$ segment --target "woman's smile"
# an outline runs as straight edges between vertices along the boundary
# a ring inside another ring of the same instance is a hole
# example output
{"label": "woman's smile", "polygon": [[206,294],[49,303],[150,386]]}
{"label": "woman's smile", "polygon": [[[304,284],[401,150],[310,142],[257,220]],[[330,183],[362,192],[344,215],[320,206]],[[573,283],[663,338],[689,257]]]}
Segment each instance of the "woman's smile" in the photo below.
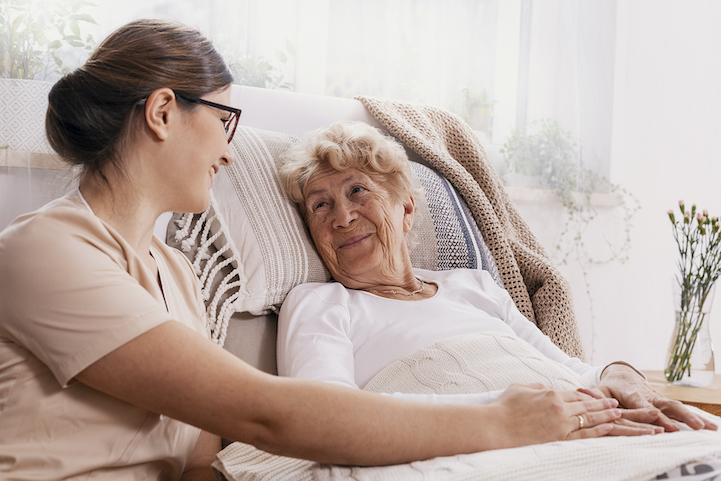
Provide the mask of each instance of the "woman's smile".
{"label": "woman's smile", "polygon": [[213,184],[213,180],[214,176],[218,173],[220,167],[214,164],[215,165],[212,165],[208,172],[209,178],[209,188],[212,188]]}
{"label": "woman's smile", "polygon": [[341,249],[347,249],[357,247],[363,243],[367,239],[373,234],[371,233],[362,234],[356,235],[344,241],[338,248]]}

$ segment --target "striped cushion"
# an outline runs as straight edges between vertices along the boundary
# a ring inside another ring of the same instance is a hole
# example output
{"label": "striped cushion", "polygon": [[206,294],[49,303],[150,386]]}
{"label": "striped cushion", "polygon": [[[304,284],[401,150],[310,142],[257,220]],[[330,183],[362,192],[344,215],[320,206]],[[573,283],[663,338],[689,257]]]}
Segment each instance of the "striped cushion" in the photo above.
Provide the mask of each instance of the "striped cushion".
{"label": "striped cushion", "polygon": [[[276,311],[289,291],[302,282],[327,282],[330,277],[315,250],[296,207],[283,194],[277,180],[277,160],[283,152],[295,143],[295,139],[284,134],[240,126],[236,132],[232,145],[236,162],[216,175],[209,209],[201,214],[175,214],[169,228],[167,242],[185,252],[191,260],[201,281],[211,326],[218,324],[214,334],[218,340],[224,339],[223,325],[233,312],[247,312],[258,315]],[[465,267],[487,269],[500,284],[498,272],[492,257],[465,203],[445,179],[424,165],[412,163],[413,180],[426,194],[417,200],[417,212],[411,257],[415,267],[434,270],[441,270]]]}
{"label": "striped cushion", "polygon": [[[436,263],[425,268],[433,270],[447,270],[459,268],[486,269],[501,286],[500,276],[490,251],[483,240],[482,236],[465,202],[458,194],[449,181],[433,170],[419,163],[411,162],[412,173],[418,180],[423,189],[424,196],[427,203],[435,233]],[[414,258],[414,249],[411,253],[414,266],[421,267],[423,262],[420,258]],[[421,218],[414,228],[422,229],[425,219]]]}

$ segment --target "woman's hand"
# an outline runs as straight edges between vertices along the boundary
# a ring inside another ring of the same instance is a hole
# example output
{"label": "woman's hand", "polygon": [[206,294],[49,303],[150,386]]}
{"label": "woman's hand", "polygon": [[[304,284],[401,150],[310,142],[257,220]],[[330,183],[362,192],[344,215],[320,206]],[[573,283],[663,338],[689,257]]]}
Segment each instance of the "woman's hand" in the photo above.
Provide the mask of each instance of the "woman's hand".
{"label": "woman's hand", "polygon": [[601,383],[593,390],[582,389],[580,391],[596,398],[615,398],[624,409],[621,426],[631,423],[646,423],[658,425],[668,432],[678,431],[679,427],[673,420],[682,422],[694,429],[703,429],[716,430],[717,426],[705,420],[693,413],[680,402],[666,398],[652,388],[640,374],[630,367],[623,364],[611,364],[603,372],[601,376]]}
{"label": "woman's hand", "polygon": [[613,422],[621,418],[621,411],[617,408],[618,402],[611,398],[598,398],[576,391],[563,391],[547,388],[539,384],[515,385],[505,390],[493,403],[502,409],[503,431],[501,435],[506,437],[505,442],[509,446],[519,446],[561,440],[598,437],[607,435],[614,429]]}

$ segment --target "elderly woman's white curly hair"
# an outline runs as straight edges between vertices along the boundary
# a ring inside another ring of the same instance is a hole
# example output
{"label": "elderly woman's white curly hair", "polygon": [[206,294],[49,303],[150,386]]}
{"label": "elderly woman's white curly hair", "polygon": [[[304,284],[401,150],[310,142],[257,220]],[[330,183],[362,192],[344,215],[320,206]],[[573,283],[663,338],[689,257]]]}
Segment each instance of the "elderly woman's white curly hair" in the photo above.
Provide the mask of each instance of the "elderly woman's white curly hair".
{"label": "elderly woman's white curly hair", "polygon": [[315,174],[329,168],[339,171],[355,169],[364,173],[386,188],[393,199],[398,201],[408,194],[414,195],[418,193],[412,183],[408,157],[403,146],[393,138],[384,134],[377,129],[363,122],[347,121],[336,123],[314,132],[311,137],[286,153],[283,157],[279,170],[279,178],[281,186],[293,201],[298,204],[301,211],[305,216],[304,194],[306,186]]}

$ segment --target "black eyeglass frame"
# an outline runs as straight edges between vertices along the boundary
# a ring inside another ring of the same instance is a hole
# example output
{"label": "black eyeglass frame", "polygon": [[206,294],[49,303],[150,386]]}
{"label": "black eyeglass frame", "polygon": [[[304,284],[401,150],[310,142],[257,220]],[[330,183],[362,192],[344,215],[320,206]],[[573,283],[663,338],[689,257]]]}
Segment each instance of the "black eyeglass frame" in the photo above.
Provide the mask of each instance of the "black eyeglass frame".
{"label": "black eyeglass frame", "polygon": [[[190,97],[174,90],[175,95],[187,101],[193,102],[219,109],[224,110],[233,114],[227,121],[224,121],[224,126],[226,134],[230,131],[228,138],[228,143],[230,143],[238,126],[240,116],[242,111],[239,109],[227,106],[199,98]],[[232,130],[230,130],[230,125],[233,124]]]}

